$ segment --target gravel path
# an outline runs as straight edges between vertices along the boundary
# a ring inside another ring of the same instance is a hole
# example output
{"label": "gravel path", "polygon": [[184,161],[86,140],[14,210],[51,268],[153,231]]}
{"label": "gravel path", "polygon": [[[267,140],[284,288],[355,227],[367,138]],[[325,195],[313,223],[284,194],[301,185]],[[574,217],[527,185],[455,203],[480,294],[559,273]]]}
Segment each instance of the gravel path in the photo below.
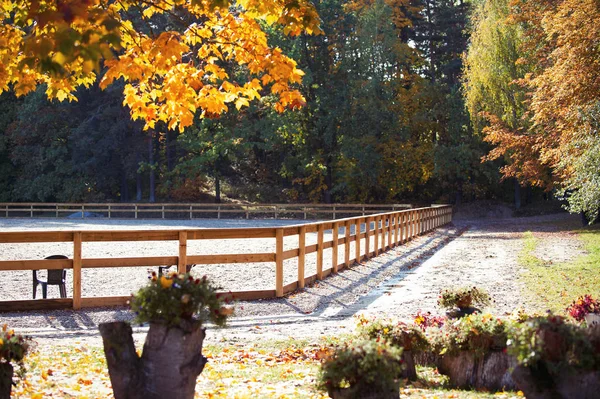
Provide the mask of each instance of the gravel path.
{"label": "gravel path", "polygon": [[[560,262],[573,258],[582,252],[581,244],[577,236],[568,232],[579,227],[577,216],[563,214],[542,217],[457,220],[452,224],[415,239],[382,255],[330,277],[300,292],[281,299],[241,302],[237,304],[236,313],[228,328],[220,330],[209,328],[208,341],[242,341],[268,338],[279,339],[290,337],[309,338],[351,331],[355,323],[353,316],[361,314],[409,319],[418,310],[442,313],[436,306],[437,296],[440,290],[447,287],[476,285],[487,289],[496,301],[490,310],[500,314],[510,312],[520,306],[529,307],[521,299],[520,292],[523,288],[518,281],[520,269],[517,258],[523,244],[523,232],[530,231],[540,240],[540,248],[553,248],[542,253],[549,262]],[[79,312],[57,311],[0,314],[0,323],[6,323],[41,340],[52,340],[54,344],[85,340],[100,344],[96,324],[111,320],[130,320],[131,314],[125,309],[87,309]],[[143,339],[145,327],[136,328],[138,339]],[[6,285],[2,283],[1,297],[5,295]]]}

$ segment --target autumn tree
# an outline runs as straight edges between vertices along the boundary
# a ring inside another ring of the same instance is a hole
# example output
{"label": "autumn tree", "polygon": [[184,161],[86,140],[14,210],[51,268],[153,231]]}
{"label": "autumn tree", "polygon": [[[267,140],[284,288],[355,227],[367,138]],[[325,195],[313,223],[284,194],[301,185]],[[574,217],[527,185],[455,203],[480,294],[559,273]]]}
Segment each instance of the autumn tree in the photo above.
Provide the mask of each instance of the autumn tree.
{"label": "autumn tree", "polygon": [[[236,1],[152,0],[143,2],[128,0],[114,2],[99,0],[44,1],[34,0],[21,1],[1,0],[0,12],[4,23],[0,27],[0,93],[12,88],[17,95],[27,94],[41,84],[45,84],[48,98],[75,100],[76,87],[92,85],[99,77],[103,89],[121,78],[124,82],[124,102],[130,109],[132,118],[144,120],[146,130],[154,128],[158,122],[164,122],[168,128],[182,130],[193,123],[194,115],[219,115],[231,107],[241,108],[267,92],[277,96],[275,107],[280,111],[302,105],[304,100],[294,85],[300,82],[302,74],[294,61],[282,53],[281,49],[270,46],[260,24],[280,24],[289,35],[318,32],[318,17],[313,7],[303,1],[271,0],[267,1],[245,0]],[[241,82],[224,69],[223,62],[232,62],[245,67],[248,77]],[[166,29],[157,29],[157,20],[167,18]],[[100,73],[102,64],[107,70]]]}
{"label": "autumn tree", "polygon": [[[600,4],[593,0],[577,1],[563,0],[557,1],[543,0],[529,1],[487,0],[481,2],[474,19],[475,28],[471,39],[465,74],[466,98],[476,126],[482,128],[481,116],[486,120],[487,125],[483,129],[487,141],[495,145],[487,159],[503,157],[509,161],[502,171],[505,177],[516,177],[520,182],[542,187],[547,190],[560,187],[576,190],[590,188],[581,178],[589,179],[589,169],[580,167],[581,156],[589,158],[595,151],[593,127],[589,122],[600,97],[600,69],[597,62],[600,56]],[[586,196],[584,192],[572,197]]]}
{"label": "autumn tree", "polygon": [[570,210],[586,212],[592,221],[598,217],[598,170],[592,166],[597,164],[598,152],[598,106],[600,99],[600,2],[593,0],[574,1],[570,0],[555,1],[540,0],[532,2],[515,1],[514,20],[526,28],[527,38],[525,45],[530,51],[535,70],[524,79],[524,83],[531,93],[530,109],[533,124],[530,130],[536,137],[535,148],[539,150],[540,161],[552,168],[554,178],[563,189],[574,193],[569,199]]}
{"label": "autumn tree", "polygon": [[472,32],[468,49],[465,59],[464,80],[465,99],[474,129],[484,134],[484,139],[494,146],[484,160],[502,159],[505,164],[500,168],[505,178],[511,177],[515,178],[515,205],[520,206],[520,185],[530,182],[539,186],[546,186],[550,183],[547,168],[539,162],[538,153],[534,145],[534,136],[529,132],[530,122],[527,115],[526,91],[519,83],[532,68],[524,59],[525,54],[523,49],[524,33],[522,27],[509,21],[511,14],[510,0],[485,0],[478,4],[472,16]]}

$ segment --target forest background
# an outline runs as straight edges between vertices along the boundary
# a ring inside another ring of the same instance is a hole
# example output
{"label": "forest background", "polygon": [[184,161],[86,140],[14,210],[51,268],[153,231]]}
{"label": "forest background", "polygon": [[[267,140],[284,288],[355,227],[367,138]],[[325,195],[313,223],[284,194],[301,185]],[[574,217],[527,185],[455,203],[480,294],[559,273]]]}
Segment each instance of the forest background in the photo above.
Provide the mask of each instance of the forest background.
{"label": "forest background", "polygon": [[[312,2],[319,16],[321,34],[288,35],[284,26],[263,23],[270,44],[295,60],[304,74],[298,88],[306,103],[284,111],[273,94],[265,92],[259,100],[232,104],[220,114],[196,115],[190,126],[180,132],[159,121],[150,128],[130,117],[134,111],[123,105],[124,81],[116,80],[103,90],[97,82],[77,89],[73,103],[48,99],[45,85],[22,97],[6,91],[0,95],[0,201],[96,202],[163,201],[219,201],[223,198],[256,202],[315,202],[412,203],[451,202],[488,198],[515,202],[516,207],[538,196],[569,196],[571,210],[596,216],[599,193],[600,148],[597,137],[600,120],[600,7],[597,1],[552,0],[326,0]],[[218,65],[238,81],[251,80],[244,65],[222,59]],[[170,14],[133,14],[133,20],[151,19],[154,30],[171,29]]]}

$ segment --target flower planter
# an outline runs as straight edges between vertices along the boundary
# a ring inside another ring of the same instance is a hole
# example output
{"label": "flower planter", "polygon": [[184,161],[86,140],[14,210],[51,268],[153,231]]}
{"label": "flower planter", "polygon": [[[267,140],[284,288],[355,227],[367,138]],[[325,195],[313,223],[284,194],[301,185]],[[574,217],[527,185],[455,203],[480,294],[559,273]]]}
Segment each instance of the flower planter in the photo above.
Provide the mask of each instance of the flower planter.
{"label": "flower planter", "polygon": [[446,312],[446,316],[450,319],[455,319],[460,318],[476,313],[481,313],[481,310],[475,307],[469,307],[471,306],[467,307],[459,307],[451,309]]}
{"label": "flower planter", "polygon": [[552,399],[556,398],[567,399],[597,399],[600,391],[600,371],[572,370],[563,369],[551,375],[544,366],[534,368],[519,366],[511,373],[517,385],[517,388],[523,392],[528,399]]}
{"label": "flower planter", "polygon": [[396,385],[386,390],[378,386],[372,386],[368,384],[363,384],[357,385],[347,388],[336,388],[328,390],[329,398],[336,399],[398,399],[399,397],[400,384],[399,381]]}
{"label": "flower planter", "polygon": [[417,375],[415,366],[415,362],[412,351],[403,351],[402,356],[402,361],[403,367],[402,374],[402,378],[408,379],[409,381],[413,381],[417,380]]}
{"label": "flower planter", "polygon": [[12,365],[9,363],[0,363],[0,399],[11,399],[12,380],[14,371]]}
{"label": "flower planter", "polygon": [[585,320],[588,327],[596,326],[600,326],[600,314],[594,313],[589,313],[585,315]]}
{"label": "flower planter", "polygon": [[194,398],[196,380],[206,364],[206,358],[201,354],[203,341],[205,337],[205,331],[198,322],[182,323],[181,327],[171,327],[158,323],[151,323],[146,339],[141,358],[137,354],[133,342],[131,326],[126,322],[102,323],[99,328],[103,339],[105,353],[111,381],[116,399],[135,399],[139,398],[150,399],[168,398],[173,399],[190,399]]}
{"label": "flower planter", "polygon": [[470,352],[463,351],[455,355],[443,355],[438,362],[438,369],[440,373],[448,376],[452,387],[467,389],[469,388],[484,389],[490,391],[511,390],[515,389],[516,385],[511,377],[510,368],[516,366],[516,360],[504,352],[496,351],[489,352],[482,357],[479,357]]}

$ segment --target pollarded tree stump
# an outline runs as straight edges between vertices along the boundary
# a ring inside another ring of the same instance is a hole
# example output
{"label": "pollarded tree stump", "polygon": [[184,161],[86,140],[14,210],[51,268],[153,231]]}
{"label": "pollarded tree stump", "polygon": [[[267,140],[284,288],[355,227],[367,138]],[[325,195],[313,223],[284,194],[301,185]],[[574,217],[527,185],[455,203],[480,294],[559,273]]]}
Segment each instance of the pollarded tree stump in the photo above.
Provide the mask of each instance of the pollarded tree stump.
{"label": "pollarded tree stump", "polygon": [[512,375],[519,390],[523,391],[525,395],[528,399],[593,399],[598,398],[600,391],[600,371],[569,370],[565,369],[551,375],[543,364],[535,368],[519,366],[515,368]]}
{"label": "pollarded tree stump", "polygon": [[402,362],[403,366],[402,373],[402,377],[411,381],[417,381],[417,376],[414,359],[412,351],[403,351],[402,356]]}
{"label": "pollarded tree stump", "polygon": [[438,369],[440,373],[448,376],[453,387],[466,389],[467,388],[485,389],[490,391],[511,390],[515,389],[516,385],[511,376],[510,371],[517,364],[515,359],[502,352],[493,351],[486,354],[482,357],[477,357],[473,354],[469,352],[463,351],[456,355],[445,355],[440,358],[438,365]]}
{"label": "pollarded tree stump", "polygon": [[194,397],[196,380],[206,364],[206,358],[201,354],[205,331],[199,323],[186,323],[179,327],[168,327],[163,324],[151,323],[141,357],[137,355],[133,341],[131,326],[126,322],[102,323],[99,330],[103,338],[104,348],[114,393],[116,399],[140,399],[144,398],[153,399],[167,398],[178,399],[190,399]]}
{"label": "pollarded tree stump", "polygon": [[0,399],[11,399],[12,380],[14,372],[13,366],[9,363],[0,363]]}
{"label": "pollarded tree stump", "polygon": [[399,399],[400,395],[400,383],[398,382],[395,386],[388,389],[381,389],[381,387],[375,387],[368,384],[361,384],[347,388],[335,388],[328,390],[328,395],[333,399]]}

